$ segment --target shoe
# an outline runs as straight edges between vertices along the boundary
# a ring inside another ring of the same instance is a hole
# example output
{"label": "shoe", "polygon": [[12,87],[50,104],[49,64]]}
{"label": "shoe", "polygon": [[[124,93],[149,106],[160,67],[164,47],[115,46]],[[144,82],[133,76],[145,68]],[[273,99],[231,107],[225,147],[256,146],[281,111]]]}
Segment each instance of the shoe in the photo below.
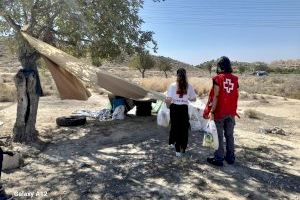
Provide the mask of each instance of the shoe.
{"label": "shoe", "polygon": [[213,165],[218,166],[223,166],[223,162],[221,161],[219,161],[214,158],[207,158],[207,162]]}
{"label": "shoe", "polygon": [[183,155],[179,152],[176,152],[176,157],[181,157]]}
{"label": "shoe", "polygon": [[226,162],[230,165],[234,164],[235,160],[235,157],[230,158],[226,157],[224,158]]}

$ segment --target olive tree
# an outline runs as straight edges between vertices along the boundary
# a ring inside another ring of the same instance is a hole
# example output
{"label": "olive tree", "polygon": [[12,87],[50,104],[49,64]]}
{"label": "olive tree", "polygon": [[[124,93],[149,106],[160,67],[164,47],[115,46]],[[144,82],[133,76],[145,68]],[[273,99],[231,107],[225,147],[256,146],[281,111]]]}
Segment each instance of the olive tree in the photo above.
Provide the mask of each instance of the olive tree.
{"label": "olive tree", "polygon": [[41,57],[39,53],[28,44],[21,35],[21,31],[26,31],[26,33],[78,57],[83,56],[90,55],[94,64],[99,65],[102,59],[110,59],[116,57],[122,52],[130,54],[143,51],[145,45],[150,46],[155,52],[157,44],[153,39],[153,32],[140,30],[143,21],[138,14],[139,10],[143,5],[143,0],[111,0],[107,1],[101,0],[15,0],[0,0],[0,36],[13,43],[16,48],[16,52],[22,68],[15,77],[15,81],[17,88],[18,100],[17,117],[13,132],[13,141],[29,143],[37,140],[37,132],[35,127],[39,98],[42,94],[38,72],[38,61]]}
{"label": "olive tree", "polygon": [[172,71],[172,66],[170,61],[166,58],[162,56],[160,56],[157,63],[156,64],[156,65],[159,70],[164,72],[166,78],[168,77],[167,73],[168,71]]}
{"label": "olive tree", "polygon": [[151,55],[150,56],[149,52],[144,51],[137,54],[130,60],[129,65],[130,68],[136,69],[142,74],[142,78],[145,78],[145,71],[154,67],[155,66],[155,62]]}

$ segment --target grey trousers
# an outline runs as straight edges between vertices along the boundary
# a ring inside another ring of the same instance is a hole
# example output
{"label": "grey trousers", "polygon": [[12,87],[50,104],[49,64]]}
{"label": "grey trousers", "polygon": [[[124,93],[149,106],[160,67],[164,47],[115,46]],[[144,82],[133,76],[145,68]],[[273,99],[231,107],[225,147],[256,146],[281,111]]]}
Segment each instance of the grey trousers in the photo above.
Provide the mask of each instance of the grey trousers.
{"label": "grey trousers", "polygon": [[215,151],[214,155],[216,160],[223,161],[224,159],[224,137],[225,135],[226,143],[226,158],[232,160],[236,159],[235,158],[234,149],[234,137],[233,137],[235,122],[235,118],[231,116],[227,116],[220,120],[215,120],[215,122],[218,134],[219,144],[219,148]]}

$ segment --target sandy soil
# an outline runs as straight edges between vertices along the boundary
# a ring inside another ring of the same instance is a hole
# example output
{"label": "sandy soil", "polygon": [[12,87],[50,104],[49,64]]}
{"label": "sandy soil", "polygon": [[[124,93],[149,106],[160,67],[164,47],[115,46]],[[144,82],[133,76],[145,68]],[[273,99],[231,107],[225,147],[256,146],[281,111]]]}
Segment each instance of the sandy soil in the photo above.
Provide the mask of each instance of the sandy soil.
{"label": "sandy soil", "polygon": [[[20,169],[5,172],[1,178],[8,193],[23,196],[16,199],[29,199],[24,195],[34,194],[33,199],[256,199],[297,199],[300,195],[300,148],[299,144],[300,132],[300,101],[291,99],[285,100],[281,97],[275,97],[265,96],[269,103],[263,103],[258,100],[240,100],[239,111],[242,119],[238,119],[235,134],[237,162],[233,165],[226,165],[222,168],[210,166],[206,162],[206,157],[213,153],[211,149],[202,148],[202,133],[196,132],[190,132],[188,154],[182,158],[176,158],[174,150],[167,145],[168,137],[168,129],[156,126],[156,117],[140,117],[132,116],[120,121],[108,121],[104,122],[89,120],[87,124],[81,127],[65,128],[57,127],[54,120],[58,117],[68,115],[79,109],[99,110],[105,107],[108,101],[106,97],[94,94],[87,102],[75,101],[62,101],[54,97],[42,97],[39,106],[37,128],[40,134],[51,142],[37,147],[29,147],[15,144],[14,149],[21,149],[25,157],[24,164]],[[16,114],[16,103],[0,103],[0,120],[4,123],[0,130],[2,136],[10,134]],[[260,128],[268,128],[278,126],[290,133],[286,135],[269,135],[259,132]],[[243,111],[250,108],[264,113],[261,120],[245,118]]]}

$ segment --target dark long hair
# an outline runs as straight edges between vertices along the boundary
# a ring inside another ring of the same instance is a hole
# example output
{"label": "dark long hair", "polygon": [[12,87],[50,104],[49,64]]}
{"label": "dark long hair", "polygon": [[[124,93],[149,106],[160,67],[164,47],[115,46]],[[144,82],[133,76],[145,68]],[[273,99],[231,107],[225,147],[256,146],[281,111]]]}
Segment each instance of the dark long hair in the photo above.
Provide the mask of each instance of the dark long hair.
{"label": "dark long hair", "polygon": [[231,63],[228,57],[222,56],[222,57],[218,59],[217,66],[217,74],[222,73],[232,73],[233,71],[231,65]]}
{"label": "dark long hair", "polygon": [[177,71],[177,93],[178,93],[182,95],[187,93],[188,82],[187,81],[186,70],[183,68],[179,68]]}

